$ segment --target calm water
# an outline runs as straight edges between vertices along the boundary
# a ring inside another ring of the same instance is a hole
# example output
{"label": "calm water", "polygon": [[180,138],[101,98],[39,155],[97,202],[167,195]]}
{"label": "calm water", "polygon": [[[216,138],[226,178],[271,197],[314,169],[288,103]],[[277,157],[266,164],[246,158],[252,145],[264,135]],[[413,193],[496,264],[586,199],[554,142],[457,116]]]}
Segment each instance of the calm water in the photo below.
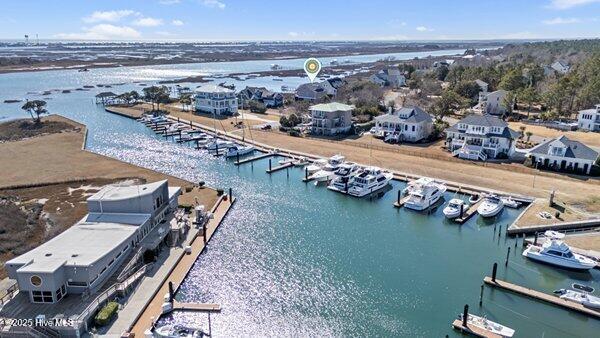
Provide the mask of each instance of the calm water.
{"label": "calm water", "polygon": [[[267,160],[237,167],[222,158],[215,158],[200,151],[165,141],[134,121],[107,113],[91,102],[95,91],[51,95],[48,109],[86,124],[89,128],[88,149],[132,163],[193,181],[203,180],[213,187],[232,188],[239,199],[202,256],[194,266],[177,295],[181,301],[220,302],[223,312],[211,316],[212,332],[217,336],[284,336],[295,335],[440,337],[446,335],[459,336],[450,329],[450,323],[466,302],[470,304],[472,311],[515,328],[519,337],[594,337],[600,329],[598,321],[504,292],[486,289],[483,307],[478,307],[479,292],[483,277],[490,274],[493,262],[500,262],[499,277],[523,285],[547,292],[569,286],[574,280],[598,287],[599,272],[579,273],[561,271],[524,260],[513,239],[494,237],[494,225],[504,227],[515,219],[518,211],[506,209],[496,220],[486,221],[475,216],[462,227],[445,221],[439,208],[429,215],[394,209],[392,203],[403,184],[395,182],[392,189],[379,198],[359,199],[344,196],[300,181],[302,173],[298,168],[266,175]],[[2,98],[20,97],[22,92],[60,87],[79,81],[83,85],[91,74],[58,71],[38,73],[1,75],[0,94]],[[207,315],[178,313],[164,320],[207,328]],[[0,115],[6,118],[24,116],[18,105],[0,104]],[[509,268],[503,265],[508,246],[511,250]],[[136,86],[128,84],[118,88],[124,90]],[[184,65],[180,69],[192,69],[194,65]]]}

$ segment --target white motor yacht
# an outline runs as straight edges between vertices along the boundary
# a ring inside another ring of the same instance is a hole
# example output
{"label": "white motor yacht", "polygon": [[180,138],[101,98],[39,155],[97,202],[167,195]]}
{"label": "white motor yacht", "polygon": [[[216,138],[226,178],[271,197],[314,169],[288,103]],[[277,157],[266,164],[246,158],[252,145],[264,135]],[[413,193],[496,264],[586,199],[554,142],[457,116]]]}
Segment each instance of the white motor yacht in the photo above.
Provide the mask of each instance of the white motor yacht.
{"label": "white motor yacht", "polygon": [[453,219],[457,218],[461,216],[461,207],[463,213],[467,211],[469,207],[469,204],[461,199],[456,198],[452,198],[443,210],[445,217],[449,219]]}
{"label": "white motor yacht", "polygon": [[542,246],[530,245],[523,252],[523,256],[541,262],[569,269],[578,270],[589,270],[595,267],[597,263],[593,260],[587,257],[572,252],[569,246],[562,241],[565,235],[554,231],[546,231],[544,236],[548,239]]}
{"label": "white motor yacht", "polygon": [[248,146],[236,144],[235,145],[228,147],[226,153],[225,152],[225,157],[232,157],[243,156],[251,153],[254,152],[255,148],[254,146]]}
{"label": "white motor yacht", "polygon": [[292,162],[294,166],[296,166],[298,167],[307,165],[309,163],[307,158],[305,157],[300,157]]}
{"label": "white motor yacht", "polygon": [[353,163],[343,163],[335,172],[335,176],[328,186],[328,189],[340,192],[346,192],[349,188],[352,183],[353,178],[360,173],[360,167]]}
{"label": "white motor yacht", "polygon": [[553,292],[558,295],[561,299],[565,299],[571,301],[581,304],[586,307],[593,309],[600,309],[600,297],[594,296],[588,293],[583,292],[574,290],[561,289]]}
{"label": "white motor yacht", "polygon": [[210,151],[217,151],[226,150],[226,149],[235,145],[233,142],[219,139],[216,139],[211,142],[208,143],[204,146]]}
{"label": "white motor yacht", "polygon": [[352,181],[348,190],[348,194],[358,197],[363,197],[379,190],[387,186],[393,177],[393,174],[376,167],[369,167],[364,169],[361,173],[355,176]]}
{"label": "white motor yacht", "polygon": [[308,177],[309,180],[313,180],[317,182],[327,182],[331,180],[335,177],[335,171],[344,163],[345,157],[340,155],[333,155],[327,162],[322,169],[316,172]]}
{"label": "white motor yacht", "polygon": [[157,338],[201,338],[207,336],[202,330],[190,328],[178,325],[166,325],[154,329],[153,335]]}
{"label": "white motor yacht", "polygon": [[323,159],[316,159],[312,164],[308,165],[305,169],[308,173],[310,175],[311,175],[322,169],[327,163],[327,160]]}
{"label": "white motor yacht", "polygon": [[506,196],[505,198],[504,196],[500,198],[505,206],[511,208],[519,208],[521,205],[521,203],[515,200],[510,196]]}
{"label": "white motor yacht", "polygon": [[487,195],[478,207],[477,210],[479,214],[483,217],[493,217],[499,214],[503,208],[504,205],[501,199],[494,195]]}
{"label": "white motor yacht", "polygon": [[[484,317],[480,317],[469,313],[467,317],[467,324],[475,326],[480,328],[497,336],[508,338],[513,337],[515,330],[497,323],[491,321]],[[462,314],[460,314],[458,318],[462,321]]]}
{"label": "white motor yacht", "polygon": [[405,202],[404,207],[413,210],[421,211],[429,208],[435,204],[442,197],[446,190],[446,186],[442,183],[438,183],[430,179],[423,178],[416,181],[421,183],[419,184],[415,184],[410,186],[407,191],[409,197]]}

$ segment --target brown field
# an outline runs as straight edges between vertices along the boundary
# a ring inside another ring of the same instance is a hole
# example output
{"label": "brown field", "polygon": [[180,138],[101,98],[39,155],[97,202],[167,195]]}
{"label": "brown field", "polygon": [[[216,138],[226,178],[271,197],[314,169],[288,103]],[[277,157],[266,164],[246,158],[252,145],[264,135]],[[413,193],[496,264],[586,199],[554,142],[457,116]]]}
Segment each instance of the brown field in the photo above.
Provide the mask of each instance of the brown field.
{"label": "brown field", "polygon": [[509,122],[510,127],[515,130],[520,131],[519,127],[523,126],[527,129],[525,130],[533,133],[532,137],[551,138],[555,138],[559,136],[564,135],[568,137],[569,139],[581,142],[589,146],[596,147],[600,147],[600,136],[598,133],[578,131],[562,131],[541,126],[528,125],[520,122]]}
{"label": "brown field", "polygon": [[[196,197],[201,204],[212,206],[217,198],[215,190],[207,188],[202,189],[194,188],[192,183],[176,178],[90,152],[82,149],[85,127],[65,118],[53,116],[43,120],[55,126],[58,122],[66,128],[60,132],[48,133],[33,137],[28,132],[21,135],[28,138],[0,143],[0,194],[0,241],[5,244],[0,246],[0,258],[2,262],[24,252],[61,232],[79,220],[86,214],[85,199],[104,185],[121,181],[151,182],[168,178],[170,185],[185,187],[180,200],[182,204],[192,204]],[[4,277],[4,271],[0,269],[0,278]]]}

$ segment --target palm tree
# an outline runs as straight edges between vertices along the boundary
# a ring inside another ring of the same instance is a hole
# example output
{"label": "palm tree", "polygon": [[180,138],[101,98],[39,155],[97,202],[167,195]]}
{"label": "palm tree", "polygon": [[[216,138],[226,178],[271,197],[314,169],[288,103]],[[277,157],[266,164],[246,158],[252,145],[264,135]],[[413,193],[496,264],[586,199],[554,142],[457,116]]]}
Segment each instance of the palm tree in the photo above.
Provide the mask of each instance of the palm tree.
{"label": "palm tree", "polygon": [[527,139],[528,144],[530,141],[530,139],[533,134],[531,131],[527,131],[526,133]]}
{"label": "palm tree", "polygon": [[521,134],[519,138],[521,138],[521,140],[524,136],[526,128],[525,126],[519,126],[519,131],[520,129]]}
{"label": "palm tree", "polygon": [[182,105],[182,111],[186,111],[186,106],[191,106],[192,104],[192,99],[191,94],[183,94],[180,99],[180,101]]}
{"label": "palm tree", "polygon": [[45,114],[49,114],[46,108],[47,103],[45,101],[41,100],[31,100],[33,101],[28,101],[20,108],[28,112],[31,116],[34,122],[35,123],[39,123],[41,120],[41,115]]}

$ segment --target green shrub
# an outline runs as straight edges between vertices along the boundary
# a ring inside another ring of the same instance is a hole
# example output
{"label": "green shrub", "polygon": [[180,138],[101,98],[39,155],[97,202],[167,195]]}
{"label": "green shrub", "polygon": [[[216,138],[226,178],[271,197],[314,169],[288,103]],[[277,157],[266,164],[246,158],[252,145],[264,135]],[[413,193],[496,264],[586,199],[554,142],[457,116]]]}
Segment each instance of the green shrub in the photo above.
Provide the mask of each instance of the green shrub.
{"label": "green shrub", "polygon": [[97,314],[95,317],[95,323],[99,326],[104,326],[108,324],[117,312],[119,304],[115,302],[108,302]]}

